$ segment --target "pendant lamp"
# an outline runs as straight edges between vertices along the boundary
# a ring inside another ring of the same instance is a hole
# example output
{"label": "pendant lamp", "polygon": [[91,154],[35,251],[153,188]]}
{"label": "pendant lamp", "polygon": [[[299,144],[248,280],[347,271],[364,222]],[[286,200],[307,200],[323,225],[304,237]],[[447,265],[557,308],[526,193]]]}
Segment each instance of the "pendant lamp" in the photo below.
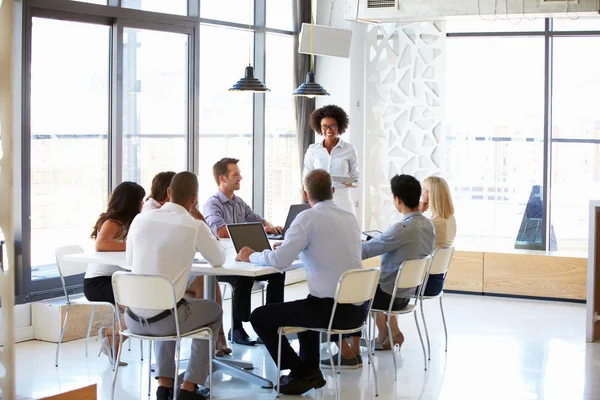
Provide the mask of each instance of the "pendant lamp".
{"label": "pendant lamp", "polygon": [[313,62],[312,47],[312,35],[313,31],[312,16],[312,12],[311,10],[310,38],[310,48],[309,71],[306,77],[306,82],[301,84],[293,93],[293,96],[304,96],[310,98],[314,98],[317,96],[329,96],[330,94],[319,84],[315,82],[315,75],[312,66]]}
{"label": "pendant lamp", "polygon": [[252,28],[249,24],[249,44],[248,55],[249,61],[248,65],[245,69],[244,77],[237,81],[229,90],[231,92],[265,92],[270,91],[262,81],[254,76],[254,70],[251,64],[251,56]]}
{"label": "pendant lamp", "polygon": [[306,78],[306,82],[300,85],[293,94],[295,96],[304,96],[309,98],[313,98],[317,96],[329,96],[330,94],[319,84],[315,82],[314,72],[312,70],[308,72]]}

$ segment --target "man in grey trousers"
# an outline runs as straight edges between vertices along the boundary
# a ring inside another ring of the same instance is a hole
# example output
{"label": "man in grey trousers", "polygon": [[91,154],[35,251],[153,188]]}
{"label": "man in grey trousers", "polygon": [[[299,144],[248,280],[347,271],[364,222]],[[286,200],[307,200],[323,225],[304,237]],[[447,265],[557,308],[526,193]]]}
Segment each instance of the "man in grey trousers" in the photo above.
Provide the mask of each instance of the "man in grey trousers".
{"label": "man in grey trousers", "polygon": [[[181,334],[203,327],[209,327],[216,335],[220,329],[223,309],[215,302],[201,299],[183,299],[195,253],[198,250],[211,266],[221,266],[225,261],[225,250],[204,222],[193,218],[190,213],[197,202],[198,184],[197,176],[189,172],[183,172],[175,175],[168,190],[170,201],[159,209],[138,215],[132,223],[128,234],[126,247],[127,259],[131,266],[133,273],[163,275],[174,283],[177,302],[177,309]],[[182,385],[177,390],[176,400],[188,400],[205,399],[204,392],[198,385],[203,385],[207,377],[212,356],[209,352],[208,342],[204,340],[192,340],[191,355]],[[125,320],[128,328],[134,333],[159,336],[176,334],[174,316],[170,310],[135,309],[126,309]],[[155,343],[157,366],[156,375],[158,379],[157,400],[169,400],[174,398],[173,379],[176,373],[174,360],[176,344],[172,340]]]}

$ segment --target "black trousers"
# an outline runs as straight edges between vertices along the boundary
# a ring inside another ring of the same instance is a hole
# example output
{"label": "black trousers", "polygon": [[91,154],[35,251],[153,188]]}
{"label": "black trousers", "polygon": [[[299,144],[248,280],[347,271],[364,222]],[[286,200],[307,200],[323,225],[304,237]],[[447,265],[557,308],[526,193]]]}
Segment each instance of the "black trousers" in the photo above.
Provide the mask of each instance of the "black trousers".
{"label": "black trousers", "polygon": [[233,328],[242,328],[242,322],[247,322],[250,320],[251,306],[251,294],[254,281],[268,281],[266,301],[267,304],[283,303],[284,299],[284,295],[285,273],[275,273],[253,278],[252,277],[230,276],[217,276],[218,281],[230,283],[233,287],[232,300]]}
{"label": "black trousers", "polygon": [[[251,317],[251,322],[255,331],[263,341],[275,363],[277,362],[278,346],[278,328],[285,326],[297,326],[311,328],[327,328],[329,323],[334,302],[333,298],[318,298],[309,295],[306,299],[278,304],[267,305],[254,310]],[[310,369],[318,368],[320,363],[320,347],[319,332],[307,331],[298,334],[300,345],[300,355],[296,354],[286,337],[282,337],[281,364],[281,369],[290,369],[294,375],[299,376],[306,374]],[[359,326],[366,320],[367,306],[358,306],[346,304],[338,304],[332,328],[343,329],[351,329]]]}

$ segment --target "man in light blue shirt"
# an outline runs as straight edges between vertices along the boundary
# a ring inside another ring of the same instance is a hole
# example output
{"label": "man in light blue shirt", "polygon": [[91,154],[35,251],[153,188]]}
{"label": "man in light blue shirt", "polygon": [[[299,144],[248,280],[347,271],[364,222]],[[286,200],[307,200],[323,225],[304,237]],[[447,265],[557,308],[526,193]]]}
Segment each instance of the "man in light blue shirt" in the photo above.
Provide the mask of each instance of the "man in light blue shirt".
{"label": "man in light blue shirt", "polygon": [[[307,274],[309,296],[305,299],[287,303],[266,305],[255,310],[251,316],[251,322],[255,331],[264,342],[273,359],[277,361],[278,343],[278,329],[283,326],[299,326],[319,328],[327,328],[330,318],[338,281],[341,275],[347,270],[362,268],[361,251],[361,233],[356,219],[354,215],[336,206],[332,201],[333,193],[331,176],[325,170],[317,169],[308,173],[304,180],[305,198],[313,207],[300,213],[286,232],[285,241],[273,250],[266,250],[258,254],[245,246],[237,256],[238,260],[271,266],[280,269],[287,267],[299,256],[305,267]],[[315,332],[303,332],[298,334],[300,345],[300,356],[296,354],[285,337],[282,339],[281,368],[291,370],[289,375],[280,378],[280,393],[298,395],[314,388],[319,388],[327,384],[319,368],[319,334]],[[345,329],[360,326],[366,318],[366,307],[346,304],[337,305],[334,328]]]}
{"label": "man in light blue shirt", "polygon": [[[381,255],[381,275],[373,303],[373,309],[388,309],[390,304],[399,267],[405,260],[425,258],[433,252],[435,240],[435,229],[430,219],[424,216],[418,209],[421,192],[420,182],[411,175],[397,175],[391,179],[391,188],[394,204],[397,210],[404,215],[401,221],[394,224],[378,237],[362,243],[362,260]],[[360,332],[357,336],[352,333],[350,347],[345,339],[342,343],[341,359],[341,368],[356,368],[360,363],[358,359],[360,355]],[[377,313],[378,336],[376,340],[376,349],[391,349],[386,323],[385,316]],[[416,287],[403,290],[397,290],[392,309],[397,310],[405,308],[411,296],[415,295]],[[389,319],[394,344],[402,345],[404,337],[397,324],[397,318],[394,316]],[[330,360],[324,360],[321,364],[324,368],[330,367]],[[336,363],[339,355],[335,356]]]}

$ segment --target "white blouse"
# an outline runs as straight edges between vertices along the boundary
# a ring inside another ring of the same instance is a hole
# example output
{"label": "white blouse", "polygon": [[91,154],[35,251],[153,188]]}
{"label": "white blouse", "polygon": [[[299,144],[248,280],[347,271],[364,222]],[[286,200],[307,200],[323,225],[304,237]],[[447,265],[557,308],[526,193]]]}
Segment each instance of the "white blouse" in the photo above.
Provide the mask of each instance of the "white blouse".
{"label": "white blouse", "polygon": [[[360,176],[358,168],[358,161],[356,149],[352,144],[345,142],[340,137],[338,143],[332,150],[330,155],[321,141],[310,145],[305,154],[303,176],[304,177],[311,171],[315,169],[323,169],[327,171],[332,175],[337,176],[349,176],[358,180]],[[338,190],[347,188],[341,183],[335,182],[334,187]]]}

